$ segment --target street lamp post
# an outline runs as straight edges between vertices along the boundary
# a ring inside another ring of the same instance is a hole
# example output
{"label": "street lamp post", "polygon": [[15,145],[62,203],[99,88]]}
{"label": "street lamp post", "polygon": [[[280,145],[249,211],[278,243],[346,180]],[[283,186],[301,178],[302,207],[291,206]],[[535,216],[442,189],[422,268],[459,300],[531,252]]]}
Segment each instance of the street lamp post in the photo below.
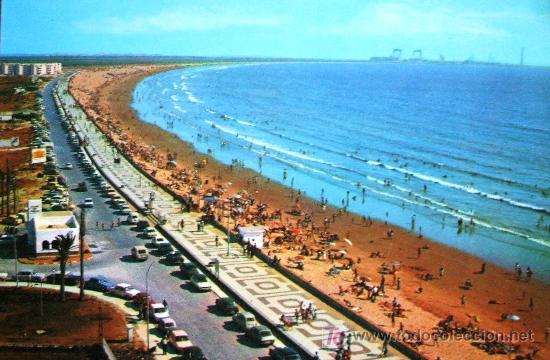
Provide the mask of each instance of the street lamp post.
{"label": "street lamp post", "polygon": [[147,357],[150,358],[150,344],[149,323],[149,299],[148,282],[148,278],[149,272],[151,268],[154,263],[152,262],[147,269],[145,278],[146,294],[146,334],[147,340],[146,338],[147,346]]}
{"label": "street lamp post", "polygon": [[14,245],[14,252],[15,268],[16,286],[18,289],[19,285],[18,266],[18,262],[17,243],[17,237],[14,237],[13,241]]}

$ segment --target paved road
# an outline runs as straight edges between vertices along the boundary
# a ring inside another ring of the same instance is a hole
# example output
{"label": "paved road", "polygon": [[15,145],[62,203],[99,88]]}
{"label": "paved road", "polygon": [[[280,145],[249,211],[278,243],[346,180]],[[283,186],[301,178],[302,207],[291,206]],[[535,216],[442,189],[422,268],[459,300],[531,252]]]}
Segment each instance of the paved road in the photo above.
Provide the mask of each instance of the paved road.
{"label": "paved road", "polygon": [[[187,331],[193,343],[201,347],[209,359],[268,359],[268,349],[255,347],[240,333],[233,330],[229,323],[229,318],[216,315],[210,308],[215,301],[216,296],[213,292],[207,293],[197,293],[191,290],[184,280],[175,275],[177,268],[168,266],[161,263],[158,256],[153,255],[145,262],[134,262],[129,259],[129,250],[133,245],[144,242],[130,226],[123,225],[112,230],[95,230],[95,222],[106,223],[105,229],[110,229],[111,221],[117,218],[117,214],[105,197],[93,187],[78,164],[76,154],[67,141],[66,134],[61,125],[61,121],[56,112],[51,92],[55,81],[48,85],[44,93],[46,116],[50,123],[51,139],[54,144],[58,163],[63,164],[69,162],[75,165],[73,170],[61,170],[72,190],[78,182],[84,181],[88,182],[88,192],[70,191],[71,199],[77,204],[83,203],[84,198],[91,197],[95,205],[93,209],[87,211],[88,234],[87,240],[91,245],[95,256],[86,266],[86,277],[101,273],[117,282],[129,282],[141,290],[145,290],[145,272],[149,264],[153,264],[149,276],[149,291],[157,301],[167,299],[171,316],[175,319],[179,326]],[[0,259],[0,271],[13,272],[13,259]],[[32,268],[38,271],[46,272],[57,270],[57,266],[36,266],[20,265],[19,268]],[[79,271],[79,264],[70,264],[67,270]]]}

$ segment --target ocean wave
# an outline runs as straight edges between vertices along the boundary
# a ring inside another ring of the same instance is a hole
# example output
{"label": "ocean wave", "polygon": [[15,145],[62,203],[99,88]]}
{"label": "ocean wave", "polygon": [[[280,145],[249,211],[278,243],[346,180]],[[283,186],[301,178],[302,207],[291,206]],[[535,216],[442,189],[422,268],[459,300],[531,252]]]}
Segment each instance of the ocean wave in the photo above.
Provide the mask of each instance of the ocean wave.
{"label": "ocean wave", "polygon": [[442,186],[454,189],[481,196],[493,200],[507,203],[510,205],[535,211],[550,214],[550,210],[539,206],[518,201],[502,196],[488,193],[471,186],[467,186],[454,183],[432,176],[385,164],[379,161],[366,159],[352,154],[351,157],[364,162],[370,165],[384,168],[388,170],[394,171],[426,181],[438,184]]}
{"label": "ocean wave", "polygon": [[215,127],[223,132],[230,134],[230,135],[239,136],[239,138],[252,144],[272,150],[297,158],[314,162],[325,164],[330,164],[330,163],[318,158],[312,157],[302,153],[280,147],[280,146],[253,137],[248,135],[240,135],[237,130],[226,126],[220,125],[208,120],[205,120],[205,123]]}
{"label": "ocean wave", "polygon": [[164,95],[170,90],[168,88],[164,88],[161,93],[163,95]]}
{"label": "ocean wave", "polygon": [[178,105],[174,105],[173,108],[178,111],[182,113],[187,113],[187,111],[183,109]]}
{"label": "ocean wave", "polygon": [[179,99],[176,95],[172,95],[169,97],[173,100],[171,101],[178,102],[179,100]]}
{"label": "ocean wave", "polygon": [[188,101],[189,101],[193,103],[203,103],[202,101],[198,99],[189,91],[185,91],[185,93],[187,96]]}
{"label": "ocean wave", "polygon": [[255,127],[256,126],[252,123],[240,120],[237,120],[237,124],[238,123],[242,125],[251,127]]}

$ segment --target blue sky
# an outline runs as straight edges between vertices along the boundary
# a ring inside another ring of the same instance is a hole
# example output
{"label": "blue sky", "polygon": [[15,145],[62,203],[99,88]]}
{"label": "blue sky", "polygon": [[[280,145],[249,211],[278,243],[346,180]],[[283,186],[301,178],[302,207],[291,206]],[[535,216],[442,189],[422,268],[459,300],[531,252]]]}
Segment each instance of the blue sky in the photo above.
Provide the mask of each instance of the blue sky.
{"label": "blue sky", "polygon": [[409,57],[414,49],[422,49],[425,57],[436,59],[442,54],[449,60],[464,60],[472,56],[477,60],[490,60],[513,63],[519,62],[521,47],[525,47],[525,63],[536,65],[550,65],[550,0],[465,0],[455,1],[389,0],[385,1],[329,0],[133,0],[3,0],[2,54],[151,54],[205,56],[241,56],[364,59],[374,56],[389,55],[393,48],[402,48],[404,57]]}

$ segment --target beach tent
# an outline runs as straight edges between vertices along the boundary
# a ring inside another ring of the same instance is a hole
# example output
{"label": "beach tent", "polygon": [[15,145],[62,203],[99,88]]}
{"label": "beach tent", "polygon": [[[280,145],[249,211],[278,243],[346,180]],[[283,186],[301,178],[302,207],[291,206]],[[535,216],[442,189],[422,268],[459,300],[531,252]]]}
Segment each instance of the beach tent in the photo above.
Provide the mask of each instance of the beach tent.
{"label": "beach tent", "polygon": [[264,235],[265,231],[264,227],[256,226],[249,226],[247,227],[239,227],[239,232],[242,237],[244,241],[254,245],[259,249],[263,248],[264,240]]}

